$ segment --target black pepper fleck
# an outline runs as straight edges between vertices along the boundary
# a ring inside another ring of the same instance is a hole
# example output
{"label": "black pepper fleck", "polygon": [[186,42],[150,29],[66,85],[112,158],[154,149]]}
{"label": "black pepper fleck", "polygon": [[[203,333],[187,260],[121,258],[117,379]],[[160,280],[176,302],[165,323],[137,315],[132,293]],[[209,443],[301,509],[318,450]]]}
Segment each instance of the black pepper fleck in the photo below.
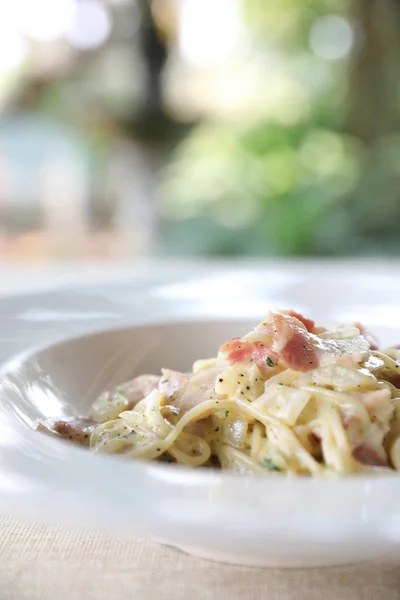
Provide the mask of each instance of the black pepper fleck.
{"label": "black pepper fleck", "polygon": [[249,390],[250,390],[250,386],[246,386],[246,389]]}
{"label": "black pepper fleck", "polygon": [[218,381],[222,383],[223,382],[223,378],[219,378],[219,380]]}

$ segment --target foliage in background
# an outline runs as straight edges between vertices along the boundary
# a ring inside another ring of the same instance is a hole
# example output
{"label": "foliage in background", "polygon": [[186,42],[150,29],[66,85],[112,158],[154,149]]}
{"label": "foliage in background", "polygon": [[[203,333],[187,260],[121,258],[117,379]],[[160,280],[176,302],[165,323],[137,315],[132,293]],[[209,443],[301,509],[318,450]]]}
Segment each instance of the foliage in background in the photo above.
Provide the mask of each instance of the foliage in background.
{"label": "foliage in background", "polygon": [[[39,37],[18,28],[30,24],[24,11],[14,12],[3,6],[0,20],[9,14],[8,35],[0,40],[4,50],[0,59],[0,121],[3,128],[0,152],[0,223],[5,234],[44,230],[53,239],[52,227],[69,229],[66,213],[80,231],[105,233],[134,242],[145,238],[144,252],[202,255],[321,255],[399,253],[400,208],[400,0],[132,0],[88,0],[109,22],[108,36],[94,46],[77,45],[66,30],[61,34],[57,10],[51,18],[45,0],[35,3],[33,14]],[[85,12],[85,0],[68,0],[77,14]],[[65,152],[66,130],[80,152]],[[54,19],[57,31],[51,39],[42,33]],[[79,31],[91,38],[95,28],[92,20]],[[44,137],[50,139],[45,157],[34,145],[44,149]],[[35,141],[26,122],[37,128]]]}
{"label": "foliage in background", "polygon": [[[278,56],[278,77],[292,92],[290,99],[274,105],[265,100],[264,110],[252,111],[244,118],[228,121],[209,121],[197,126],[177,150],[164,174],[159,203],[163,221],[160,234],[163,250],[205,255],[332,255],[366,253],[397,253],[400,249],[400,159],[399,106],[400,14],[395,0],[385,0],[381,2],[333,0],[316,1],[286,0],[279,2],[249,0],[244,5],[244,17],[251,34],[252,53]],[[338,17],[350,24],[354,35],[352,54],[339,60],[331,60],[318,54],[313,47],[313,36],[324,31],[323,26],[331,24],[334,36]],[[259,74],[268,80],[270,74],[267,67]]]}

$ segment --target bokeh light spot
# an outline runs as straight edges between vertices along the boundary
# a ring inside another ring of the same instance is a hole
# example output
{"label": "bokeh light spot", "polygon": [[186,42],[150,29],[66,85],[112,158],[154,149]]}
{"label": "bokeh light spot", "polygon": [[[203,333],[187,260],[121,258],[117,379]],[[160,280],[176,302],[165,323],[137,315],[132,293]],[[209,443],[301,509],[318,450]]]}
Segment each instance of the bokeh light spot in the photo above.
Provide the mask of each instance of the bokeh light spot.
{"label": "bokeh light spot", "polygon": [[67,38],[72,45],[80,49],[90,49],[98,47],[106,41],[110,34],[112,26],[111,16],[105,5],[96,0],[80,0],[75,7],[74,14],[67,32]]}
{"label": "bokeh light spot", "polygon": [[326,60],[340,60],[348,55],[353,45],[355,36],[353,29],[348,20],[342,17],[333,15],[327,15],[316,20],[311,29],[309,41],[310,46],[314,53]]}
{"label": "bokeh light spot", "polygon": [[196,67],[203,68],[208,68],[225,60],[236,45],[239,32],[239,21],[236,3],[231,0],[185,0],[182,7],[179,37],[179,44],[181,52],[186,61]]}

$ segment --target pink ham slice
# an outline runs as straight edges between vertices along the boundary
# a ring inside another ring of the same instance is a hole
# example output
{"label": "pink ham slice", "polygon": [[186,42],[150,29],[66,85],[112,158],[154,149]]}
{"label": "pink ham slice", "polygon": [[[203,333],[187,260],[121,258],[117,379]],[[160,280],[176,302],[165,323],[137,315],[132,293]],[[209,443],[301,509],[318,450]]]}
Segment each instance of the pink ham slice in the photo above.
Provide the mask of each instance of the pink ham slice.
{"label": "pink ham slice", "polygon": [[276,311],[269,314],[267,318],[250,333],[242,338],[229,341],[220,348],[220,352],[231,365],[254,360],[264,373],[268,375],[268,367],[289,368],[296,371],[306,372],[316,368],[320,365],[333,363],[346,364],[354,364],[362,362],[367,356],[369,351],[369,343],[362,335],[349,339],[341,339],[335,340],[323,339],[308,330],[308,326],[315,331],[313,322],[295,313],[281,312]]}
{"label": "pink ham slice", "polygon": [[140,375],[129,381],[128,382],[118,386],[110,395],[111,396],[117,393],[123,396],[126,401],[126,406],[125,410],[131,410],[140,401],[151,393],[158,385],[160,380],[160,376],[150,375]]}
{"label": "pink ham slice", "polygon": [[189,375],[179,372],[166,369],[162,369],[162,375],[159,381],[158,386],[158,390],[163,393],[166,399],[170,399],[177,395],[180,390],[182,389],[189,379]]}
{"label": "pink ham slice", "polygon": [[318,334],[327,330],[322,327],[317,327],[314,321],[310,319],[306,318],[299,313],[292,310],[286,311],[280,311],[281,313],[295,318],[301,322],[306,327],[307,331],[314,334]]}
{"label": "pink ham slice", "polygon": [[259,341],[249,341],[244,338],[235,338],[225,343],[220,349],[221,352],[226,355],[230,364],[234,364],[242,362],[253,361],[259,364],[266,365],[268,356],[273,363],[278,359],[278,357],[275,352],[273,352],[271,344],[266,344]]}
{"label": "pink ham slice", "polygon": [[[125,410],[130,410],[141,400],[156,388],[160,379],[159,376],[149,375],[141,375],[124,384],[120,385],[110,392],[106,392],[99,398],[103,401],[113,403],[115,396],[123,400],[118,412]],[[88,418],[77,418],[72,420],[66,420],[46,419],[41,422],[38,429],[78,443],[87,446],[90,444],[90,437],[94,429],[102,419],[95,420]]]}
{"label": "pink ham slice", "polygon": [[356,322],[355,324],[354,322],[354,327],[358,328],[360,332],[360,334],[366,338],[370,345],[370,349],[373,350],[378,350],[379,348],[379,343],[376,337],[368,331],[368,330],[362,323],[358,322]]}
{"label": "pink ham slice", "polygon": [[359,462],[364,465],[375,466],[387,466],[387,460],[385,456],[384,457],[384,452],[380,453],[376,450],[366,445],[361,445],[353,450],[353,457]]}
{"label": "pink ham slice", "polygon": [[87,418],[77,418],[69,421],[64,420],[48,419],[41,422],[38,429],[59,436],[59,437],[73,441],[85,446],[89,446],[91,434],[98,424],[98,423],[91,419]]}
{"label": "pink ham slice", "polygon": [[304,324],[295,317],[283,314],[275,313],[270,316],[271,323],[273,331],[273,342],[272,346],[278,356],[278,361],[288,368],[298,371],[306,372],[319,366],[319,355],[316,341],[320,339],[308,332]]}
{"label": "pink ham slice", "polygon": [[169,405],[180,412],[185,412],[207,400],[216,399],[217,395],[214,390],[216,378],[222,372],[220,367],[212,368],[203,370],[194,374],[188,374],[162,369],[163,376],[161,378],[158,388],[164,395]]}

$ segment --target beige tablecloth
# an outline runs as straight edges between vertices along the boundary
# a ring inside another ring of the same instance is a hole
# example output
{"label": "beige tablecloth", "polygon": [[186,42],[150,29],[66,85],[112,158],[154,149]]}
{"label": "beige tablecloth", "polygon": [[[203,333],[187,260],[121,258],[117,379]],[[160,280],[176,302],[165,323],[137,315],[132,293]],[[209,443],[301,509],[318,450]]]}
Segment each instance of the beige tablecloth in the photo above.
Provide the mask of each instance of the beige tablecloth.
{"label": "beige tablecloth", "polygon": [[116,598],[120,600],[173,600],[395,600],[400,600],[400,566],[387,563],[375,563],[354,567],[311,570],[271,570],[234,567],[201,560],[147,541],[138,539],[130,541],[70,528],[35,524],[19,519],[3,517],[0,521],[0,600],[55,600],[65,598],[69,600],[98,600]]}

